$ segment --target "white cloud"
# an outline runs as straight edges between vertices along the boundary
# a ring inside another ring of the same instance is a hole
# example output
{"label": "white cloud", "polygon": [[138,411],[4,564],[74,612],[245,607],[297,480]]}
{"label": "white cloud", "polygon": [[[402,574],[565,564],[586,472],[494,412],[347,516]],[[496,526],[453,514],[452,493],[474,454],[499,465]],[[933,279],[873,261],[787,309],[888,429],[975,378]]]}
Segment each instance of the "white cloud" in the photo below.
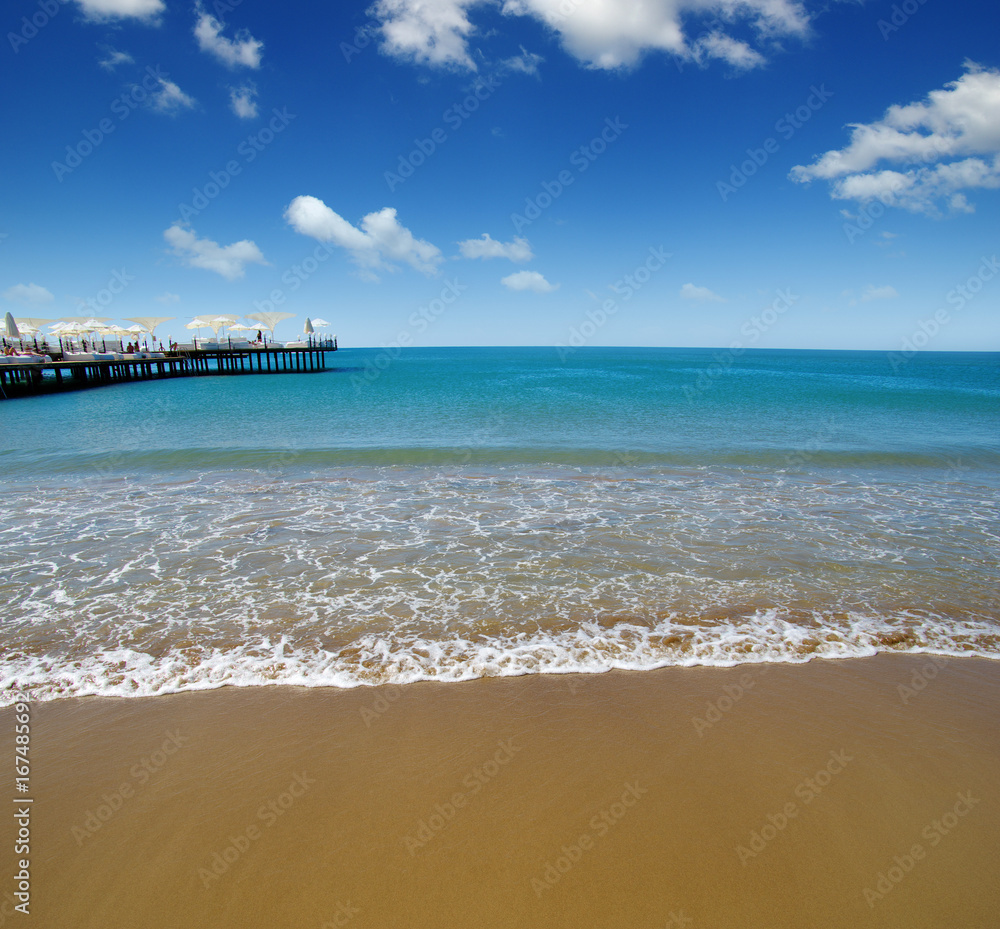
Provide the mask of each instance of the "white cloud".
{"label": "white cloud", "polygon": [[106,57],[98,61],[100,67],[112,73],[119,64],[134,64],[134,58],[129,54],[125,52],[119,51],[109,46],[105,47]]}
{"label": "white cloud", "polygon": [[869,285],[861,295],[860,301],[864,302],[879,299],[888,299],[897,298],[899,295],[895,288],[889,285],[878,287]]}
{"label": "white cloud", "polygon": [[172,247],[174,254],[181,258],[187,266],[200,268],[216,272],[229,281],[244,277],[246,264],[253,263],[267,265],[266,260],[254,242],[246,239],[223,247],[210,239],[198,239],[194,230],[176,223],[164,231],[164,238]]}
{"label": "white cloud", "polygon": [[230,88],[230,103],[232,111],[241,119],[255,119],[258,115],[258,108],[255,98],[257,94],[257,88],[249,82],[241,86]]}
{"label": "white cloud", "polygon": [[692,47],[692,55],[699,63],[707,59],[719,59],[725,61],[737,69],[746,70],[764,65],[766,60],[763,55],[753,49],[745,42],[733,38],[723,33],[716,31],[696,41]]}
{"label": "white cloud", "polygon": [[[504,15],[529,17],[543,24],[560,37],[564,49],[589,67],[609,69],[635,65],[646,51],[664,51],[685,60],[722,59],[741,69],[759,66],[765,60],[760,52],[725,32],[727,28],[748,25],[760,43],[769,44],[781,36],[804,36],[808,31],[808,17],[802,0],[497,0]],[[424,64],[477,70],[469,44],[478,31],[469,15],[475,7],[496,6],[488,0],[377,0],[368,13],[381,22],[384,50],[390,55]],[[703,21],[712,16],[712,31],[705,33]],[[687,33],[703,34],[692,43]]]}
{"label": "white cloud", "polygon": [[538,293],[546,293],[556,290],[560,285],[554,285],[548,282],[543,275],[536,271],[519,271],[501,279],[501,283],[512,290],[519,291],[529,290]]}
{"label": "white cloud", "polygon": [[199,7],[197,8],[198,18],[194,30],[194,34],[198,41],[200,49],[213,55],[229,67],[234,68],[241,66],[255,69],[260,67],[262,42],[253,38],[245,29],[237,33],[236,40],[229,39],[221,35],[225,26],[216,18]]}
{"label": "white cloud", "polygon": [[679,294],[682,298],[702,302],[726,302],[724,298],[710,290],[709,288],[695,285],[692,283],[685,283],[680,289]]}
{"label": "white cloud", "polygon": [[52,301],[55,297],[46,288],[33,283],[26,284],[17,284],[4,291],[3,297],[7,300],[24,304],[38,304]]}
{"label": "white cloud", "polygon": [[[939,90],[930,91],[925,101],[889,107],[881,119],[869,124],[852,124],[850,142],[844,149],[828,151],[810,165],[793,167],[789,177],[802,183],[817,179],[831,182],[831,197],[866,203],[874,199],[915,212],[937,214],[942,204],[957,212],[971,212],[965,190],[1000,187],[1000,70],[986,69],[967,61],[964,75]],[[885,166],[897,165],[899,170]]]}
{"label": "white cloud", "polygon": [[150,106],[156,111],[167,114],[172,115],[183,109],[194,108],[196,101],[181,90],[178,85],[173,82],[160,78],[158,87],[150,96]]}
{"label": "white cloud", "polygon": [[439,66],[464,68],[475,72],[476,67],[469,53],[466,40],[474,30],[465,10],[478,0],[377,0],[368,13],[380,21],[384,50],[390,55],[419,63]]}
{"label": "white cloud", "polygon": [[151,24],[159,24],[154,21],[166,9],[162,0],[77,0],[80,7],[88,19],[99,21],[127,18],[133,18],[147,21]]}
{"label": "white cloud", "polygon": [[522,262],[529,261],[534,257],[527,239],[515,236],[513,241],[505,243],[494,240],[485,232],[481,238],[466,240],[458,243],[462,257],[473,259],[478,258],[488,259],[495,258],[506,258],[515,262]]}
{"label": "white cloud", "polygon": [[284,215],[287,222],[296,231],[324,242],[330,242],[349,251],[365,280],[377,280],[374,270],[394,271],[398,269],[392,262],[403,262],[424,274],[433,275],[444,258],[439,249],[429,242],[415,238],[412,233],[398,222],[395,208],[386,207],[363,217],[359,230],[317,198],[310,196],[298,196],[289,205]]}
{"label": "white cloud", "polygon": [[502,60],[499,64],[498,70],[505,71],[513,71],[531,75],[538,75],[538,66],[545,60],[542,56],[528,51],[521,45],[521,54]]}
{"label": "white cloud", "polygon": [[165,304],[171,304],[179,302],[181,298],[179,295],[169,292],[165,292],[165,293],[154,298],[159,302]]}

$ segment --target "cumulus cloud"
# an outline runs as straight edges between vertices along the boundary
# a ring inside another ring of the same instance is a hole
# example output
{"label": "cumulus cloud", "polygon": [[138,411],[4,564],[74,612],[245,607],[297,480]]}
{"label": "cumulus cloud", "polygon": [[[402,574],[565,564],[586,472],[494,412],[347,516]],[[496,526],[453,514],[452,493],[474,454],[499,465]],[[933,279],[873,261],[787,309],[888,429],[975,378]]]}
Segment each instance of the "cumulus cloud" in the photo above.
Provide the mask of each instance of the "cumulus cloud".
{"label": "cumulus cloud", "polygon": [[891,299],[900,296],[894,287],[888,285],[879,287],[873,285],[869,285],[862,294],[860,298],[860,302],[865,302],[880,299]]}
{"label": "cumulus cloud", "polygon": [[134,64],[134,58],[129,54],[125,52],[119,51],[109,46],[104,48],[106,57],[98,61],[100,67],[112,73],[119,64]]}
{"label": "cumulus cloud", "polygon": [[852,124],[850,142],[844,149],[828,151],[809,165],[793,167],[789,177],[803,183],[816,179],[830,181],[832,197],[866,203],[875,199],[916,212],[937,214],[943,205],[956,212],[972,211],[965,191],[1000,187],[1000,70],[987,69],[967,61],[963,76],[928,94],[925,101],[890,106],[881,119],[869,124]]}
{"label": "cumulus cloud", "polygon": [[27,284],[17,284],[4,291],[3,297],[7,300],[24,304],[39,304],[49,302],[55,298],[45,287],[32,283]]}
{"label": "cumulus cloud", "polygon": [[169,305],[180,301],[180,296],[170,292],[166,292],[154,298],[159,302]]}
{"label": "cumulus cloud", "polygon": [[476,67],[470,55],[466,39],[475,31],[467,15],[467,7],[474,5],[478,0],[377,0],[368,13],[380,21],[384,51],[393,56],[423,64],[462,68],[475,71]]}
{"label": "cumulus cloud", "polygon": [[164,237],[174,253],[189,267],[196,267],[215,272],[228,280],[235,280],[243,277],[245,273],[245,266],[250,263],[266,265],[266,260],[255,243],[249,240],[242,240],[223,247],[209,239],[198,239],[194,230],[176,222],[164,232]]}
{"label": "cumulus cloud", "polygon": [[249,82],[241,86],[230,88],[230,103],[233,113],[242,119],[255,119],[258,115],[258,107],[255,98],[257,94],[256,86]]}
{"label": "cumulus cloud", "polygon": [[682,298],[702,302],[725,302],[725,298],[722,297],[706,287],[694,285],[693,283],[685,283],[680,289],[679,294]]}
{"label": "cumulus cloud", "polygon": [[316,197],[299,195],[290,203],[284,215],[289,225],[298,232],[324,242],[330,242],[348,251],[363,277],[368,280],[377,280],[375,270],[396,271],[399,267],[392,262],[401,262],[426,275],[433,275],[444,258],[439,249],[431,243],[417,238],[397,220],[395,208],[387,207],[364,216],[358,229]]}
{"label": "cumulus cloud", "polygon": [[155,110],[169,115],[173,115],[184,109],[194,108],[196,102],[193,98],[184,93],[176,83],[161,78],[157,87],[151,94],[149,100],[149,105]]}
{"label": "cumulus cloud", "polygon": [[515,262],[524,262],[529,261],[534,257],[527,239],[515,236],[513,241],[505,243],[493,240],[488,233],[484,233],[481,238],[466,240],[458,243],[461,254],[464,258],[476,259],[506,258]]}
{"label": "cumulus cloud", "polygon": [[541,273],[534,271],[519,271],[501,279],[502,284],[512,290],[519,291],[529,290],[538,293],[546,293],[556,290],[559,285],[554,285],[548,282]]}
{"label": "cumulus cloud", "polygon": [[[692,62],[719,58],[742,70],[764,64],[764,56],[741,39],[734,38],[727,30],[736,27],[751,31],[759,44],[768,45],[785,36],[804,36],[808,31],[808,17],[802,0],[497,0],[504,15],[530,17],[546,26],[559,37],[565,50],[589,67],[609,69],[635,65],[646,52],[663,51]],[[378,0],[368,12],[381,23],[384,50],[393,56],[423,64],[477,70],[470,43],[478,31],[469,14],[476,8],[494,5],[485,0]],[[703,24],[711,17],[712,31],[706,31]]]}
{"label": "cumulus cloud", "polygon": [[235,40],[223,37],[224,24],[200,7],[197,7],[198,17],[194,30],[200,49],[214,56],[229,67],[234,68],[241,66],[256,69],[260,67],[263,43],[255,39],[245,30],[238,32]]}
{"label": "cumulus cloud", "polygon": [[156,24],[157,18],[165,9],[165,4],[160,0],[77,0],[78,3],[86,18],[97,21],[132,18],[146,21],[152,24]]}
{"label": "cumulus cloud", "polygon": [[747,70],[764,65],[766,60],[762,54],[755,50],[746,43],[718,31],[715,31],[695,41],[691,48],[691,55],[697,62],[702,63],[709,59],[723,60],[738,70]]}

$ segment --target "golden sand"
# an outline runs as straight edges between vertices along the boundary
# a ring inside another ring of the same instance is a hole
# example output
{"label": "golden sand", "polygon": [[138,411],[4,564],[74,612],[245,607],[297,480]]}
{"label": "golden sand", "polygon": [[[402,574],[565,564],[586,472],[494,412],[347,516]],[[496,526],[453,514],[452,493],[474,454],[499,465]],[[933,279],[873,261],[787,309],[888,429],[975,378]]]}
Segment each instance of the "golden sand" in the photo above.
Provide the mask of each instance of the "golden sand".
{"label": "golden sand", "polygon": [[[30,921],[12,910],[13,896],[4,899],[0,924],[53,929],[125,929],[389,927],[742,927],[758,929],[859,927],[984,927],[1000,925],[1000,663],[884,656],[839,662],[515,678],[344,691],[284,687],[223,690],[146,699],[83,699],[32,706]],[[12,758],[14,709],[0,712],[0,737]],[[8,851],[3,892],[14,891],[17,857]],[[8,817],[1,841],[12,850],[16,824]]]}

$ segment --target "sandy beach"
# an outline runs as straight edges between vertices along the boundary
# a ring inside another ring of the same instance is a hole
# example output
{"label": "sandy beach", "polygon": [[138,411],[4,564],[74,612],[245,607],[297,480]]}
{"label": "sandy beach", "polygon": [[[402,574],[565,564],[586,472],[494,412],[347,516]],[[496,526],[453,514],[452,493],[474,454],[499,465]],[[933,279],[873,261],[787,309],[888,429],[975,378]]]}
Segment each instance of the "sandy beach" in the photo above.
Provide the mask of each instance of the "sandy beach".
{"label": "sandy beach", "polygon": [[[990,661],[886,655],[845,661],[516,678],[358,689],[234,688],[153,698],[68,700],[32,705],[30,794],[30,845],[30,924],[43,927],[322,927],[399,925],[705,927],[985,927],[994,924],[998,903],[1000,748],[1000,665]],[[4,745],[11,758],[15,709],[0,712]],[[4,897],[2,924],[19,924],[13,896]],[[16,861],[8,854],[5,893],[14,887]],[[10,849],[16,824],[8,817],[4,847]]]}

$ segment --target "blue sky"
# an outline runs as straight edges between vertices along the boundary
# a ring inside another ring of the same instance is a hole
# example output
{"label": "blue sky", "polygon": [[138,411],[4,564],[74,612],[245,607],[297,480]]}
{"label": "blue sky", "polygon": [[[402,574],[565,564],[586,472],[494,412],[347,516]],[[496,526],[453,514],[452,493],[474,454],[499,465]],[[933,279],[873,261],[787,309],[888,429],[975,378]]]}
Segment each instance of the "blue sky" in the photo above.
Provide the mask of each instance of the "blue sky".
{"label": "blue sky", "polygon": [[244,315],[268,308],[297,314],[277,327],[279,337],[299,332],[306,316],[329,319],[343,346],[561,344],[901,349],[1000,350],[1000,236],[1000,11],[993,2],[809,2],[805,0],[386,0],[352,3],[142,0],[14,0],[3,5],[3,135],[0,145],[0,309],[24,318],[176,316],[158,332],[179,336],[194,315]]}

